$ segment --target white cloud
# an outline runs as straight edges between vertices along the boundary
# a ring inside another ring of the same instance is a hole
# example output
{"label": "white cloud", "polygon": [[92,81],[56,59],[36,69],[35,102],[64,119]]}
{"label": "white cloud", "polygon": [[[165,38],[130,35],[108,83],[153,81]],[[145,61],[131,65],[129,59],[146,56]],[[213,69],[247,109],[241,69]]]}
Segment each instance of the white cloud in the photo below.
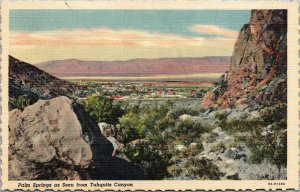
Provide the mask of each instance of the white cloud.
{"label": "white cloud", "polygon": [[[131,30],[116,30],[105,28],[99,28],[95,29],[84,29],[66,30],[42,31],[33,33],[23,32],[10,32],[10,52],[15,56],[29,62],[36,63],[49,60],[73,58],[89,60],[123,60],[137,58],[179,57],[194,57],[224,55],[230,55],[232,51],[235,42],[234,33],[228,33],[227,37],[217,37],[211,38],[183,36],[173,34],[151,33],[145,31]],[[227,38],[231,35],[232,38]]]}
{"label": "white cloud", "polygon": [[236,39],[238,35],[238,32],[228,29],[214,25],[195,25],[191,27],[190,30],[194,32],[203,33],[207,34],[220,36],[232,39]]}
{"label": "white cloud", "polygon": [[[13,45],[82,45],[111,46],[138,47],[159,47],[194,46],[199,46],[208,43],[214,42],[218,44],[228,43],[228,39],[224,38],[207,38],[199,37],[183,36],[171,34],[149,33],[150,32],[131,30],[115,30],[103,28],[96,29],[87,29],[65,30],[48,31],[32,33],[20,32],[10,32],[10,44]],[[206,27],[194,26],[193,29],[203,31],[203,29],[212,33],[217,33],[218,29],[213,27]],[[236,34],[225,30],[225,34],[233,36]],[[218,32],[221,33],[221,30]]]}

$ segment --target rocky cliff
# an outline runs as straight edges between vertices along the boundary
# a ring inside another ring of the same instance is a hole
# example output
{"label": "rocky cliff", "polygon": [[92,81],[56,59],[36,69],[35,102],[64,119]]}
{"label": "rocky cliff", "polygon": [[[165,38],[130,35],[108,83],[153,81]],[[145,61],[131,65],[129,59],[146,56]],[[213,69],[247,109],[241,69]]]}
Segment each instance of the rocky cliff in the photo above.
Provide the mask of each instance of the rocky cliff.
{"label": "rocky cliff", "polygon": [[12,110],[9,114],[9,179],[14,180],[63,180],[96,179],[144,179],[146,178],[142,171],[137,168],[126,161],[112,156],[113,146],[101,133],[97,125],[85,113],[81,106],[65,96],[61,96],[48,100],[40,100],[34,104],[27,107],[22,111],[18,109]]}
{"label": "rocky cliff", "polygon": [[221,107],[226,108],[235,105],[244,104],[253,102],[261,104],[271,104],[287,101],[287,10],[252,10],[249,23],[245,24],[240,31],[239,35],[234,48],[233,54],[231,58],[229,70],[219,82],[216,88],[211,92],[207,93],[201,104],[201,108],[214,107]]}

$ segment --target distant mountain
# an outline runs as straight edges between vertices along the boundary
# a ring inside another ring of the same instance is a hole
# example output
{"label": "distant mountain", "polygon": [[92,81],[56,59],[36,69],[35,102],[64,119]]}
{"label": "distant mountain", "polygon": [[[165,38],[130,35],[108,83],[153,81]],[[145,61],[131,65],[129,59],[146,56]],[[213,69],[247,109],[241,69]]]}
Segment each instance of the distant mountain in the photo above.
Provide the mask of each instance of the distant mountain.
{"label": "distant mountain", "polygon": [[43,71],[32,65],[25,62],[19,60],[9,55],[9,96],[17,98],[22,95],[26,96],[30,99],[32,103],[36,101],[40,98],[47,99],[57,96],[62,95],[68,95],[72,93],[79,88],[77,85],[71,83],[57,78]]}
{"label": "distant mountain", "polygon": [[41,63],[36,65],[39,68],[55,76],[60,77],[86,77],[109,76],[122,76],[126,77],[131,76],[143,76],[175,74],[186,74],[209,73],[224,73],[228,69],[230,61],[230,57],[223,57],[206,57],[184,58],[169,58],[147,59],[137,59],[122,61],[88,61],[72,59],[50,61]]}

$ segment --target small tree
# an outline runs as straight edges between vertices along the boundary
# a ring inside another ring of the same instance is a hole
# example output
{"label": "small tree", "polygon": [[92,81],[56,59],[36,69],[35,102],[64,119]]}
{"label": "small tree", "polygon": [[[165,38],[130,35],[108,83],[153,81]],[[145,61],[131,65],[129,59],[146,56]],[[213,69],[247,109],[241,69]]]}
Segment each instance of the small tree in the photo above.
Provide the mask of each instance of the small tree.
{"label": "small tree", "polygon": [[123,112],[118,104],[113,104],[113,99],[110,99],[106,97],[100,96],[88,96],[84,102],[84,106],[86,111],[98,122],[106,122],[111,124],[115,124],[118,122],[118,118],[122,116]]}

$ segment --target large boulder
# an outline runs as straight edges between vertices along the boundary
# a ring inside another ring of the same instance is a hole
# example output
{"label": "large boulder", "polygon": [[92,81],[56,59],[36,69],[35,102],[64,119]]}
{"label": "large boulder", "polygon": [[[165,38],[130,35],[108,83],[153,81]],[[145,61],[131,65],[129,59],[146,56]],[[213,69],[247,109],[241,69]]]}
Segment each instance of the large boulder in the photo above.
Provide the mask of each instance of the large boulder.
{"label": "large boulder", "polygon": [[13,180],[52,179],[66,179],[70,180],[77,179],[144,179],[145,177],[141,171],[127,162],[118,158],[112,157],[113,148],[111,144],[101,133],[97,125],[85,113],[80,106],[67,97],[62,96],[47,100],[40,100],[36,103],[27,107],[23,111],[16,109],[11,111],[9,115],[9,178]]}

